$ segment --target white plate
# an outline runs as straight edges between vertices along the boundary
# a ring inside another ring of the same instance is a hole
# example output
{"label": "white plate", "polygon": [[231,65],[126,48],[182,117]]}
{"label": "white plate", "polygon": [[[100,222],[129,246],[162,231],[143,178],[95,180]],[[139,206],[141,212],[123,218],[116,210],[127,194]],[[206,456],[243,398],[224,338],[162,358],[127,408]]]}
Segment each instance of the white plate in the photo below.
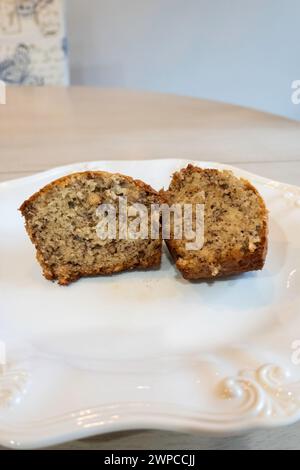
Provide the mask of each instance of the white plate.
{"label": "white plate", "polygon": [[[152,428],[211,433],[234,433],[261,427],[271,427],[295,422],[300,416],[300,188],[284,185],[235,169],[235,173],[249,179],[263,195],[270,211],[270,249],[265,270],[211,283],[184,281],[177,272],[166,253],[160,270],[125,273],[113,276],[84,279],[67,287],[61,287],[44,279],[35,258],[34,249],[25,232],[21,216],[17,209],[26,197],[55,178],[79,170],[100,169],[125,173],[145,180],[157,188],[167,186],[172,172],[186,165],[188,161],[170,160],[142,161],[94,162],[68,166],[0,185],[0,339],[5,343],[7,364],[0,369],[0,443],[6,447],[35,448],[106,432],[139,428]],[[221,164],[197,162],[198,166],[224,168]]]}

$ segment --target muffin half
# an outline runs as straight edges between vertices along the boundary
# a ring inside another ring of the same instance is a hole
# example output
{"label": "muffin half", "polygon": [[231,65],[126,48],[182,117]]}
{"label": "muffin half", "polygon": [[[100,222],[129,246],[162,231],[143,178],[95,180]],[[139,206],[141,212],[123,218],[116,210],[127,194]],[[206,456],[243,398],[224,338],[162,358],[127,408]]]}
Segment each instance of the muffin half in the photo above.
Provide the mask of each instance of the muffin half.
{"label": "muffin half", "polygon": [[185,238],[177,240],[172,237],[166,242],[179,270],[185,279],[208,279],[262,269],[264,265],[267,251],[268,215],[264,201],[256,189],[246,180],[237,178],[229,171],[221,171],[214,169],[202,169],[189,164],[188,167],[174,174],[169,189],[162,192],[169,205],[174,204],[199,204],[204,206],[204,243],[201,249],[195,250],[187,249],[187,242]]}
{"label": "muffin half", "polygon": [[[160,204],[160,197],[157,192],[143,182],[124,175],[97,171],[90,171],[68,175],[55,181],[46,186],[23,203],[20,209],[22,214],[25,218],[27,232],[36,248],[38,261],[42,267],[44,276],[50,280],[56,280],[63,286],[84,276],[110,274],[134,268],[148,269],[158,266],[161,260],[161,236],[154,240],[150,237],[137,239],[124,237],[124,233],[120,235],[120,200],[127,201],[128,207],[134,204],[143,204],[150,213],[150,204]],[[99,206],[108,205],[115,209],[116,223],[114,236],[105,238],[99,236],[99,230],[107,224],[106,211],[99,211]],[[127,213],[128,220],[133,219],[135,211],[131,211],[131,215]]]}

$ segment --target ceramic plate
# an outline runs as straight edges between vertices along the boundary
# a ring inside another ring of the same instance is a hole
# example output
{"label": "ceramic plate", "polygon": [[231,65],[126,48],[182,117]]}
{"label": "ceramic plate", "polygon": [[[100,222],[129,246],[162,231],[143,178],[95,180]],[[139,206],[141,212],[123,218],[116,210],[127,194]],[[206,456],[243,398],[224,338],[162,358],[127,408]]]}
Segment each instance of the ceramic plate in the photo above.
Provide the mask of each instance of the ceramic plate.
{"label": "ceramic plate", "polygon": [[[59,168],[29,177],[0,184],[0,360],[0,445],[16,448],[36,448],[107,432],[142,428],[225,434],[288,424],[300,419],[300,188],[278,183],[235,169],[235,174],[248,178],[263,194],[270,212],[270,247],[265,268],[262,272],[251,273],[213,282],[189,282],[182,279],[165,251],[161,269],[147,272],[128,272],[109,277],[83,279],[67,287],[61,287],[44,279],[35,258],[34,249],[25,232],[23,221],[17,209],[26,197],[54,179],[71,172],[98,169],[124,173],[145,180],[157,189],[168,185],[171,174],[189,162],[176,160],[156,160],[83,163]],[[205,162],[196,162],[201,167],[229,168],[223,165]]]}

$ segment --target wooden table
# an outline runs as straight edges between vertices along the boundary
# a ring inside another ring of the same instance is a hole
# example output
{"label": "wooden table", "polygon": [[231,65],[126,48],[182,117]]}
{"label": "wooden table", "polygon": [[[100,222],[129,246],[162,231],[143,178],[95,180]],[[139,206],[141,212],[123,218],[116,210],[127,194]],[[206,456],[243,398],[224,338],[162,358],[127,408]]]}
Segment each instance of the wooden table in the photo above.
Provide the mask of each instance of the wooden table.
{"label": "wooden table", "polygon": [[[267,177],[299,185],[300,181],[300,123],[248,109],[207,101],[170,95],[92,88],[8,88],[7,105],[0,107],[0,181],[22,176],[60,165],[76,162],[106,159],[117,159],[182,158],[217,161],[232,164]],[[156,431],[121,433],[74,442],[58,448],[83,449],[224,449],[300,449],[300,423],[288,428],[269,431],[258,431],[241,437],[231,438],[211,438]]]}

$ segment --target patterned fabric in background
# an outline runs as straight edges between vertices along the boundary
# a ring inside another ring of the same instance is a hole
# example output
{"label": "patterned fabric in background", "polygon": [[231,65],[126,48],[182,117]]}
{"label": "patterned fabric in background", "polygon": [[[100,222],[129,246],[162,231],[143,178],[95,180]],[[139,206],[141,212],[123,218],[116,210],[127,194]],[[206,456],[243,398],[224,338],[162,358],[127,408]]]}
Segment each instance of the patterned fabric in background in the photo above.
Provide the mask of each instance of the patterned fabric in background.
{"label": "patterned fabric in background", "polygon": [[64,0],[0,0],[0,79],[9,84],[20,85],[67,85],[69,81],[67,54],[67,43],[65,35],[64,6]]}

